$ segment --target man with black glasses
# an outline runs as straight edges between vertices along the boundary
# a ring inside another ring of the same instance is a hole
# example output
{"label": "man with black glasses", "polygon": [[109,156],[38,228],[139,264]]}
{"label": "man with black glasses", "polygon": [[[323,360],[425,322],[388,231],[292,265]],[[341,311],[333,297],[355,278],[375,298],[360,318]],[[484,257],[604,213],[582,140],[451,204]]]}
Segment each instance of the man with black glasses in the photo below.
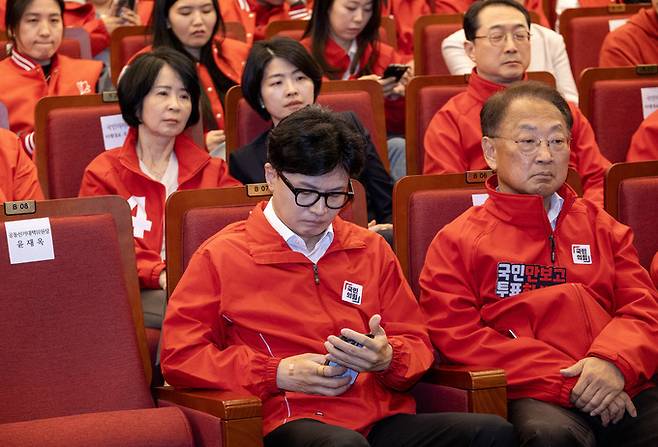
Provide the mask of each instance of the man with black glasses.
{"label": "man with black glasses", "polygon": [[493,446],[514,445],[512,426],[498,416],[456,413],[415,414],[415,401],[407,391],[431,365],[434,358],[420,309],[388,244],[378,235],[341,219],[337,214],[353,195],[349,177],[357,176],[364,162],[364,138],[342,118],[317,106],[309,106],[284,118],[271,132],[268,143],[268,160],[264,170],[273,198],[256,206],[247,220],[228,227],[209,239],[195,254],[170,300],[163,328],[162,370],[167,381],[174,386],[223,389],[254,394],[263,400],[264,446]]}
{"label": "man with black glasses", "polygon": [[[464,46],[467,55],[476,65],[469,77],[467,90],[454,96],[435,114],[427,128],[424,138],[424,157],[423,174],[456,173],[487,168],[480,146],[482,134],[479,121],[479,114],[483,104],[493,94],[504,89],[513,82],[527,79],[526,71],[530,63],[531,50],[530,39],[530,16],[526,9],[515,0],[484,0],[473,3],[464,16],[463,25],[466,39]],[[591,126],[575,104],[569,104],[574,121],[569,165],[575,169],[581,177],[585,197],[602,206],[603,202],[603,183],[606,171],[610,163],[601,154]]]}
{"label": "man with black glasses", "polygon": [[631,230],[588,200],[580,199],[566,183],[573,119],[568,104],[556,90],[537,82],[516,83],[488,99],[481,112],[483,157],[496,174],[487,180],[488,198],[483,206],[473,207],[442,229],[431,243],[419,281],[421,288],[420,304],[427,317],[431,340],[444,360],[469,365],[486,365],[505,369],[508,385],[509,417],[524,447],[593,447],[597,446],[652,447],[658,445],[658,390],[653,382],[658,366],[658,293],[639,262]]}

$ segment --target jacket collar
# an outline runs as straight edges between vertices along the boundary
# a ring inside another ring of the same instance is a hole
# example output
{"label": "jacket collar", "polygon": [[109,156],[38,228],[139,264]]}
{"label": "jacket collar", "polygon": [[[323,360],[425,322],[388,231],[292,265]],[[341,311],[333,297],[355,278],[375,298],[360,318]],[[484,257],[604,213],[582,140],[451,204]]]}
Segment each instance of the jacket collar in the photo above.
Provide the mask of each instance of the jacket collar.
{"label": "jacket collar", "polygon": [[[350,67],[350,59],[348,53],[330,37],[328,37],[325,49],[325,57],[330,65],[336,64],[334,67],[340,69],[341,74]],[[372,45],[368,44],[359,61],[359,70],[362,70],[365,66],[373,50]],[[352,74],[350,78],[354,79],[357,74]]]}
{"label": "jacket collar", "polygon": [[[210,156],[196,145],[186,134],[181,134],[176,137],[174,145],[174,151],[178,160],[179,168],[178,184],[182,184],[192,178],[210,162]],[[153,181],[140,170],[136,149],[138,132],[136,128],[131,127],[127,135],[123,145],[119,150],[119,160],[122,165],[131,171]]]}
{"label": "jacket collar", "polygon": [[[270,224],[264,215],[263,211],[268,202],[259,203],[254,207],[246,221],[246,230],[248,249],[256,264],[301,263],[310,263],[311,261],[302,254],[292,251],[283,239]],[[333,222],[334,239],[329,248],[322,259],[333,252],[362,248],[366,248],[366,242],[353,229],[351,225],[347,224],[344,220],[337,216]]]}
{"label": "jacket collar", "polygon": [[[528,229],[538,229],[552,231],[544,205],[542,197],[538,195],[505,193],[495,190],[498,186],[498,180],[497,175],[493,175],[486,181],[486,187],[489,198],[483,206],[486,211],[490,213],[498,219],[516,226]],[[558,223],[560,222],[565,213],[569,212],[575,201],[577,195],[573,189],[565,182],[557,192],[564,200],[563,206],[558,219]]]}
{"label": "jacket collar", "polygon": [[[483,103],[487,101],[489,97],[496,93],[505,89],[507,85],[495,83],[480,76],[477,72],[477,68],[474,67],[468,81],[468,90],[471,95],[475,97],[478,101]],[[528,78],[527,73],[524,73],[523,80],[527,80]]]}
{"label": "jacket collar", "polygon": [[[28,72],[36,69],[41,67],[38,63],[31,58],[20,53],[14,47],[11,51],[11,58],[14,64]],[[55,68],[58,64],[57,52],[51,57],[51,70]]]}

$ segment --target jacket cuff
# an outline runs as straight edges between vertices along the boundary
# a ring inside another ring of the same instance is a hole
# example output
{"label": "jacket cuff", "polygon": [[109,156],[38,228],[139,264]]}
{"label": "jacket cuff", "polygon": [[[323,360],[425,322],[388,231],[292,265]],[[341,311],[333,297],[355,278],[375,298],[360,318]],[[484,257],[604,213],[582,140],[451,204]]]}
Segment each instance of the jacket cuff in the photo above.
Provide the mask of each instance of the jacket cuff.
{"label": "jacket cuff", "polygon": [[266,396],[277,394],[282,392],[277,385],[277,375],[278,367],[282,359],[274,357],[270,357],[267,361],[265,368],[265,375],[263,383],[263,395]]}
{"label": "jacket cuff", "polygon": [[306,20],[310,19],[311,15],[307,9],[305,2],[299,1],[290,7],[288,14],[290,19],[297,20]]}
{"label": "jacket cuff", "polygon": [[35,143],[34,142],[34,132],[30,132],[30,133],[24,136],[22,140],[23,146],[29,155],[33,158],[34,158]]}
{"label": "jacket cuff", "polygon": [[407,356],[403,348],[403,342],[393,337],[390,337],[388,341],[392,349],[392,359],[387,369],[383,371],[375,373],[377,378],[385,385],[395,389],[404,387],[404,382],[398,378],[404,377],[408,367]]}
{"label": "jacket cuff", "polygon": [[595,357],[609,362],[615,365],[620,371],[624,378],[624,389],[628,390],[634,387],[638,380],[638,375],[628,362],[624,358],[617,354],[611,357],[601,353],[591,352],[586,355],[588,356]]}
{"label": "jacket cuff", "polygon": [[153,289],[159,289],[160,287],[159,281],[159,277],[161,273],[166,267],[165,263],[160,262],[153,267],[149,281],[149,284],[146,284],[147,287]]}
{"label": "jacket cuff", "polygon": [[571,403],[570,396],[571,392],[575,386],[580,376],[564,378],[558,398],[560,405],[566,408],[574,407],[572,401]]}

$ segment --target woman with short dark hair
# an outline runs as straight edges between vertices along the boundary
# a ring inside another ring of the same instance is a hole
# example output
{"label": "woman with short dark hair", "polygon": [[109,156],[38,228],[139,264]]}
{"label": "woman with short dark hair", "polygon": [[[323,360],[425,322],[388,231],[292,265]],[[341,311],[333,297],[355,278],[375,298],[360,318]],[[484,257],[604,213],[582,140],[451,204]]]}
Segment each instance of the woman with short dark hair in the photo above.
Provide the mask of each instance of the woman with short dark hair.
{"label": "woman with short dark hair", "polygon": [[[160,48],[136,58],[123,75],[118,85],[118,94],[123,118],[131,127],[122,147],[104,152],[93,160],[84,172],[79,196],[115,194],[125,197],[133,210],[133,231],[140,284],[143,289],[166,289],[164,253],[164,213],[166,199],[177,190],[240,185],[228,173],[224,160],[210,158],[206,151],[200,148],[183,132],[199,120],[198,104],[200,89],[194,65],[187,57],[169,48]],[[150,326],[159,327],[163,315],[159,315]]]}
{"label": "woman with short dark hair", "polygon": [[[252,108],[264,119],[272,119],[273,128],[284,118],[295,111],[314,103],[320,91],[322,80],[322,73],[321,69],[300,43],[292,39],[284,37],[277,37],[267,41],[260,41],[255,43],[249,55],[242,78],[243,95]],[[369,217],[379,223],[390,223],[392,211],[392,193],[393,181],[384,168],[367,131],[351,111],[340,114],[367,139],[366,160],[365,167],[359,179],[364,185],[367,193]],[[244,183],[255,183],[265,181],[263,166],[268,161],[266,142],[271,130],[270,128],[249,144],[231,153],[229,164],[231,174]]]}
{"label": "woman with short dark hair", "polygon": [[20,137],[24,148],[31,154],[34,149],[34,119],[36,104],[43,96],[83,95],[95,93],[97,83],[103,69],[103,63],[96,61],[70,58],[57,53],[63,38],[63,20],[64,2],[60,0],[9,0],[5,14],[5,24],[12,46],[10,56],[0,62],[0,101],[6,105],[9,113],[10,129]]}

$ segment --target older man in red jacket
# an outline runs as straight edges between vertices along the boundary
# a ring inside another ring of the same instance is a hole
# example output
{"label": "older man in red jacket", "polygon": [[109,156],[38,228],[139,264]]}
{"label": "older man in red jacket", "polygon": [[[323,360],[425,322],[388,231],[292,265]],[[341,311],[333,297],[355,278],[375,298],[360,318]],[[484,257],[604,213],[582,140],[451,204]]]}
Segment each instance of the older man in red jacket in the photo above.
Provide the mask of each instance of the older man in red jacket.
{"label": "older man in red jacket", "polygon": [[486,182],[489,196],[483,206],[473,207],[442,229],[431,243],[420,279],[422,307],[427,317],[432,341],[446,360],[464,364],[489,365],[506,369],[508,382],[509,416],[524,446],[658,446],[658,391],[652,380],[658,368],[658,293],[639,262],[630,229],[614,220],[604,210],[587,200],[579,199],[565,181],[569,164],[573,117],[566,101],[554,89],[536,82],[518,83],[489,98],[482,111],[482,147],[487,164],[498,173]]}

